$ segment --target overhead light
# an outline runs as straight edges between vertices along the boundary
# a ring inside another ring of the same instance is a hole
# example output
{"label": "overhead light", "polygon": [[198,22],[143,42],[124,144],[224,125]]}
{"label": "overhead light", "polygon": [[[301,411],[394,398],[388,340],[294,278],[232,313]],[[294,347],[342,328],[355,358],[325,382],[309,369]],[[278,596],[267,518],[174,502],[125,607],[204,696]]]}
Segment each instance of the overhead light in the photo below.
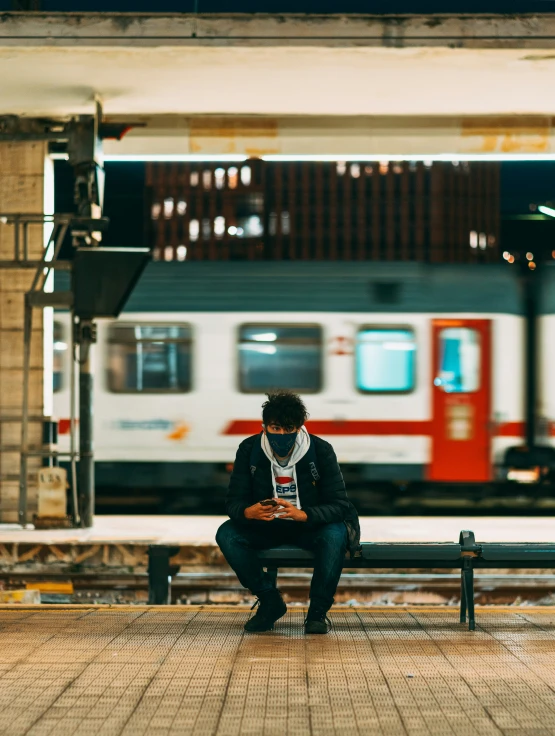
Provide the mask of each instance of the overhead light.
{"label": "overhead light", "polygon": [[[458,153],[392,154],[372,154],[364,153],[344,154],[340,153],[334,154],[319,153],[315,154],[263,154],[259,158],[267,162],[339,162],[346,163],[357,162],[361,163],[368,162],[424,162],[428,165],[434,162],[458,163],[463,162],[532,162],[555,161],[555,153],[543,154],[518,154],[504,153],[482,154],[476,153],[464,154]],[[245,154],[157,154],[153,153],[133,154],[105,154],[103,158],[105,162],[162,162],[219,163],[239,163],[254,157]],[[67,154],[61,153],[52,153],[50,158],[67,160]]]}
{"label": "overhead light", "polygon": [[547,215],[551,217],[555,217],[555,209],[543,205],[539,205],[537,209],[543,214]]}
{"label": "overhead light", "polygon": [[340,162],[344,163],[353,162],[424,162],[429,165],[434,162],[447,162],[451,163],[470,162],[498,162],[521,161],[525,162],[550,161],[555,161],[555,154],[517,154],[503,153],[485,154],[473,153],[469,154],[453,153],[399,154],[339,154],[269,154],[260,156],[265,161],[287,162]]}
{"label": "overhead light", "polygon": [[104,162],[191,162],[196,162],[200,163],[207,162],[242,162],[248,160],[249,156],[241,154],[206,154],[202,155],[196,154],[105,154],[103,157]]}

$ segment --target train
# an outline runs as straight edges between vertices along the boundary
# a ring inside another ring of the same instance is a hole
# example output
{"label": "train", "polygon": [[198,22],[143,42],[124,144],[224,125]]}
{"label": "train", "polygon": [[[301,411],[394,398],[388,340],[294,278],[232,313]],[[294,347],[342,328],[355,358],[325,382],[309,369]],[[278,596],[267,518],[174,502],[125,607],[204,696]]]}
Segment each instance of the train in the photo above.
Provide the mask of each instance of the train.
{"label": "train", "polygon": [[[346,479],[361,508],[386,508],[415,488],[422,498],[435,487],[453,501],[467,488],[479,496],[523,481],[551,486],[555,462],[555,267],[547,265],[533,278],[538,312],[531,319],[520,275],[509,265],[462,265],[356,262],[160,262],[150,262],[118,320],[98,320],[98,339],[91,356],[94,388],[94,440],[96,489],[129,489],[129,504],[138,508],[154,497],[162,510],[219,507],[240,440],[261,430],[261,405],[267,391],[284,387],[301,393],[309,410],[308,430],[332,443]],[[54,329],[54,412],[59,424],[60,450],[68,450],[70,403],[70,313],[57,311]],[[541,459],[530,456],[530,421],[533,425]]]}

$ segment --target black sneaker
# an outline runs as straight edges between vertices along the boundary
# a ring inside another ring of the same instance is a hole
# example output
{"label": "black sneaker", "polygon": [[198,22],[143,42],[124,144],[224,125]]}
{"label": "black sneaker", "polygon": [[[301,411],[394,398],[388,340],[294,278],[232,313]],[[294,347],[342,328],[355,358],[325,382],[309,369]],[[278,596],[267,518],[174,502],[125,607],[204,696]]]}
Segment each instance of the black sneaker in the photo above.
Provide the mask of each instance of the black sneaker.
{"label": "black sneaker", "polygon": [[327,634],[331,629],[331,622],[327,615],[327,610],[310,607],[305,620],[305,634]]}
{"label": "black sneaker", "polygon": [[261,595],[255,603],[252,608],[259,607],[254,617],[250,618],[244,626],[245,631],[250,632],[260,632],[269,631],[274,628],[274,623],[286,613],[287,607],[283,600],[281,594],[276,588]]}

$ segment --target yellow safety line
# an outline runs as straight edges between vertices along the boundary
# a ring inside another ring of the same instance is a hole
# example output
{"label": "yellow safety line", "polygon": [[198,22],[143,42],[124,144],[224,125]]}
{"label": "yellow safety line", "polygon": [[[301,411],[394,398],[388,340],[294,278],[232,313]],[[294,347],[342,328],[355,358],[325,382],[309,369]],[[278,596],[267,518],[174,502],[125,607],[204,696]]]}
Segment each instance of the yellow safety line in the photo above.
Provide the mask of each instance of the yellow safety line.
{"label": "yellow safety line", "polygon": [[[14,603],[10,604],[0,604],[0,611],[37,610],[92,610],[105,611],[109,610],[126,611],[154,610],[174,613],[178,611],[213,611],[226,612],[249,611],[251,607],[243,604],[231,605],[220,604],[184,605],[171,605],[91,604],[29,604]],[[331,613],[388,613],[393,614],[406,611],[420,613],[458,613],[458,606],[435,605],[419,606],[421,605],[369,606],[360,605],[355,607],[337,607],[332,609]],[[545,606],[524,606],[496,605],[492,604],[484,606],[476,606],[476,614],[482,616],[488,614],[511,613],[550,613],[555,614],[555,605]],[[308,606],[290,606],[289,612],[300,611],[305,612]]]}

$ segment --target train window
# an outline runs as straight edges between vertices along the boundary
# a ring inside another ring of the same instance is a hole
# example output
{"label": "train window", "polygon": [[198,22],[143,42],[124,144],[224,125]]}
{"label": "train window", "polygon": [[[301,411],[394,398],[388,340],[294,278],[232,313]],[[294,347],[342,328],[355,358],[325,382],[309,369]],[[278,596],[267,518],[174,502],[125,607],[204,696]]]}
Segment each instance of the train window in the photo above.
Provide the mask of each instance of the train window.
{"label": "train window", "polygon": [[414,334],[412,330],[403,328],[383,328],[365,327],[359,330],[356,347],[356,380],[358,390],[371,393],[406,392],[414,389],[415,344]]}
{"label": "train window", "polygon": [[166,324],[128,324],[122,323],[109,326],[108,347],[108,384],[111,391],[125,393],[156,393],[167,392],[184,393],[191,389],[192,354],[191,349],[191,329],[188,325]]}
{"label": "train window", "polygon": [[239,337],[239,381],[241,391],[257,393],[275,389],[289,389],[307,393],[316,393],[322,388],[322,329],[317,325],[250,324],[241,326]]}
{"label": "train window", "polygon": [[439,334],[439,370],[433,383],[447,393],[469,393],[477,391],[480,386],[480,376],[481,350],[479,333],[474,329],[463,327],[452,327],[442,329]]}
{"label": "train window", "polygon": [[65,332],[63,323],[55,321],[53,328],[53,393],[59,392],[63,389],[64,381],[64,366],[65,354],[68,348],[65,338]]}

